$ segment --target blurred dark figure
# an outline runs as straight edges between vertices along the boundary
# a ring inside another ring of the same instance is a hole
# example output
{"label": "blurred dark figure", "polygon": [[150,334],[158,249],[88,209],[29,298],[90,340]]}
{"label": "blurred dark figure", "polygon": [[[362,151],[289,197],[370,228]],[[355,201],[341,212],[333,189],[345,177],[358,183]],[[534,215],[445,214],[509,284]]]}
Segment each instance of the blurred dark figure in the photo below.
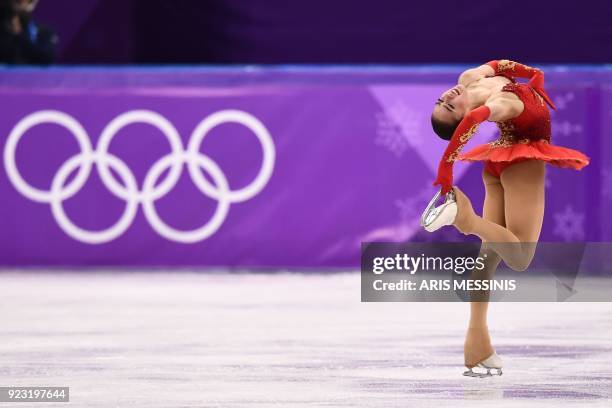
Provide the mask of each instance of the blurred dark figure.
{"label": "blurred dark figure", "polygon": [[50,29],[37,25],[31,18],[31,14],[39,0],[0,0],[0,63],[15,64],[50,64],[54,62],[57,39],[56,34]]}

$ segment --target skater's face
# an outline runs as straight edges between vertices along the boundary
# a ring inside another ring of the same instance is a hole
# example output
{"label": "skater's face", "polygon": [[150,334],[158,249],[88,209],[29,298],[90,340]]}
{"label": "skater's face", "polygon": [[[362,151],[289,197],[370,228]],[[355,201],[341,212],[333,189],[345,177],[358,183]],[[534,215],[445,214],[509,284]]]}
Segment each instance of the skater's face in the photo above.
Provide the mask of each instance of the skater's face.
{"label": "skater's face", "polygon": [[463,85],[458,84],[454,87],[444,92],[436,102],[434,108],[432,115],[438,121],[451,124],[459,122],[467,112],[469,103],[468,97],[468,93]]}

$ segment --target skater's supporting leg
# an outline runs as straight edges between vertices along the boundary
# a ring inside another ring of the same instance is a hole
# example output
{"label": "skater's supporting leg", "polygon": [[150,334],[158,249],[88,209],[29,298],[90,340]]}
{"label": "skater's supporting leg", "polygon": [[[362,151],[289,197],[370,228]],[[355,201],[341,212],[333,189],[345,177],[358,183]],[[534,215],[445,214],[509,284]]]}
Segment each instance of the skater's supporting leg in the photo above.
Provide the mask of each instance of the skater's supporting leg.
{"label": "skater's supporting leg", "polygon": [[[499,178],[493,176],[484,170],[482,176],[485,189],[485,198],[483,206],[483,219],[487,220],[505,228],[504,191]],[[472,293],[472,311],[470,321],[470,327],[486,327],[486,316],[488,296],[489,291],[470,292]],[[479,256],[484,259],[485,268],[481,270],[475,269],[471,272],[471,279],[493,279],[497,267],[501,259],[498,254],[489,248],[482,247]]]}
{"label": "skater's supporting leg", "polygon": [[[480,291],[472,294],[469,326],[464,347],[464,358],[466,366],[471,367],[491,355],[493,351],[487,325],[488,299],[489,291]],[[485,186],[485,198],[483,208],[483,218],[499,225],[505,226],[504,199],[504,192],[500,180],[485,171],[483,175],[483,182]],[[497,253],[488,248],[482,248],[479,255],[484,258],[485,268],[481,270],[474,269],[471,274],[471,279],[492,279],[496,269],[501,259]]]}

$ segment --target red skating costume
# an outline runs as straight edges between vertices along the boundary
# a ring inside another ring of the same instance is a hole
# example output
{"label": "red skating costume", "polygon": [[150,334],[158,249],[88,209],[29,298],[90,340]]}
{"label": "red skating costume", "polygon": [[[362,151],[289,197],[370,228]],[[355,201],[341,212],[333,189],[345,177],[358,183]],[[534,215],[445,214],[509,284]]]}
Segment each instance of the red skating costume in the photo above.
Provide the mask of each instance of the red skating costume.
{"label": "red skating costume", "polygon": [[[480,145],[464,154],[460,154],[462,148],[475,133],[480,123],[484,122],[490,115],[490,109],[483,105],[466,114],[456,129],[440,163],[437,178],[434,185],[441,185],[443,194],[452,188],[452,168],[455,160],[474,161],[483,161],[487,172],[499,178],[505,168],[513,163],[530,159],[542,160],[558,167],[580,169],[589,163],[589,158],[580,152],[572,149],[552,145],[550,141],[551,137],[550,113],[547,104],[555,108],[544,89],[544,77],[542,71],[508,60],[487,62],[495,71],[496,75],[505,76],[513,82],[503,86],[502,91],[514,93],[524,104],[524,110],[518,117],[497,123],[501,133],[500,137],[495,141]],[[515,82],[517,78],[526,78],[530,81],[525,84]]]}

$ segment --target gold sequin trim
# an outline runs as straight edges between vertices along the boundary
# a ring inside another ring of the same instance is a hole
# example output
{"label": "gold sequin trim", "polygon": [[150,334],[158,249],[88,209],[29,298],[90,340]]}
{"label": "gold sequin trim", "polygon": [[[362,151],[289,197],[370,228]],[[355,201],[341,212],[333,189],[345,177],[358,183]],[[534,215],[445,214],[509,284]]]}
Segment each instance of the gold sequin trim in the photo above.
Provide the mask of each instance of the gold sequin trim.
{"label": "gold sequin trim", "polygon": [[497,125],[500,130],[501,134],[501,138],[508,138],[513,136],[514,126],[511,122],[506,121],[504,122],[497,122]]}
{"label": "gold sequin trim", "polygon": [[[517,62],[504,59],[505,60],[500,60],[499,59],[498,64],[497,73],[509,70],[514,71],[517,64]],[[527,70],[532,74],[533,74],[538,71],[536,68],[531,67],[524,65],[522,66]]]}
{"label": "gold sequin trim", "polygon": [[496,140],[490,143],[490,147],[508,147],[516,143],[514,135],[513,136],[514,126],[511,122],[497,122],[497,125],[501,132],[500,137]]}
{"label": "gold sequin trim", "polygon": [[478,123],[471,126],[470,129],[459,137],[460,144],[449,156],[446,161],[449,163],[455,162],[461,151],[465,145],[471,138],[476,132],[480,124]]}
{"label": "gold sequin trim", "polygon": [[517,139],[513,132],[514,131],[514,127],[511,123],[507,122],[498,122],[497,125],[501,132],[500,137],[496,140],[488,144],[492,147],[510,147],[517,144],[528,144],[536,141],[545,143],[549,143],[547,139],[551,137],[549,136],[545,138],[537,139],[533,140],[528,138]]}
{"label": "gold sequin trim", "polygon": [[509,147],[515,144],[512,140],[506,140],[501,138],[499,139],[494,141],[490,143],[490,146],[493,147]]}
{"label": "gold sequin trim", "polygon": [[505,59],[498,61],[498,72],[504,71],[507,70],[514,70],[515,66],[516,66],[516,62]]}

